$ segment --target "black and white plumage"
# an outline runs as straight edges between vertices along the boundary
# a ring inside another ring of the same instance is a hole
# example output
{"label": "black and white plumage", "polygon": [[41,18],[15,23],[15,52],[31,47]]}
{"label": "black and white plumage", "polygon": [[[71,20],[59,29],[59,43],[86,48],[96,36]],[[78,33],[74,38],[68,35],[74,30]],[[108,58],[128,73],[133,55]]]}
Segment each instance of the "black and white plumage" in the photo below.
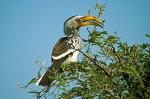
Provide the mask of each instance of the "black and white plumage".
{"label": "black and white plumage", "polygon": [[44,75],[38,80],[37,85],[48,86],[50,86],[54,79],[51,79],[56,76],[57,73],[61,73],[62,71],[61,66],[65,64],[67,64],[71,62],[75,62],[77,61],[77,57],[79,53],[79,51],[83,45],[83,42],[81,37],[80,36],[79,29],[81,26],[92,25],[97,25],[102,26],[103,22],[101,20],[94,16],[74,16],[65,21],[64,26],[64,32],[66,36],[59,39],[59,40],[55,45],[53,49],[51,58],[52,60],[52,64],[48,69]]}

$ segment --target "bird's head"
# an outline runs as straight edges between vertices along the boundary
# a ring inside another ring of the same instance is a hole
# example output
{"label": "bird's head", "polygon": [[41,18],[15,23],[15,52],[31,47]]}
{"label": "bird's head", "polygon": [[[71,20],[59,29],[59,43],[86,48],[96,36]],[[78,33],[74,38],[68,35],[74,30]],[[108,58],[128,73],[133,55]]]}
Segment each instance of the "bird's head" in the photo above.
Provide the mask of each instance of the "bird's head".
{"label": "bird's head", "polygon": [[103,22],[105,22],[101,20],[95,16],[73,16],[71,17],[65,21],[64,26],[64,31],[65,35],[69,36],[71,33],[78,32],[80,27],[85,26],[92,25],[96,25],[102,27],[103,27]]}

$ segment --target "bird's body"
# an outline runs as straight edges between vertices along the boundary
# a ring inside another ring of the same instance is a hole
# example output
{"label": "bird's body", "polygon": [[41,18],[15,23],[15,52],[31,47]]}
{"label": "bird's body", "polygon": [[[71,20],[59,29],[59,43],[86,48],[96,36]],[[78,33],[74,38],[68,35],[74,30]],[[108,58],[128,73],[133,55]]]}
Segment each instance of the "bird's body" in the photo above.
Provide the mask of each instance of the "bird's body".
{"label": "bird's body", "polygon": [[[48,69],[44,75],[38,80],[37,85],[48,86],[50,86],[53,81],[54,81],[54,77],[59,73],[63,72],[61,66],[65,64],[69,64],[71,62],[75,62],[77,61],[77,57],[79,53],[79,51],[83,45],[83,42],[81,36],[80,38],[79,27],[82,26],[88,25],[92,25],[95,23],[93,22],[88,22],[90,19],[93,20],[97,20],[95,21],[100,23],[98,24],[102,24],[102,21],[97,18],[93,16],[73,16],[66,21],[64,25],[64,30],[66,37],[64,37],[60,38],[58,42],[55,45],[53,49],[51,58],[53,63],[52,64]],[[86,20],[87,20],[88,20],[87,23]]]}
{"label": "bird's body", "polygon": [[81,35],[70,35],[72,36],[64,37],[63,37],[58,41],[53,49],[52,54],[52,61],[55,60],[59,59],[76,51],[80,49],[81,49],[82,45],[83,47],[83,42],[81,37],[79,36]]}

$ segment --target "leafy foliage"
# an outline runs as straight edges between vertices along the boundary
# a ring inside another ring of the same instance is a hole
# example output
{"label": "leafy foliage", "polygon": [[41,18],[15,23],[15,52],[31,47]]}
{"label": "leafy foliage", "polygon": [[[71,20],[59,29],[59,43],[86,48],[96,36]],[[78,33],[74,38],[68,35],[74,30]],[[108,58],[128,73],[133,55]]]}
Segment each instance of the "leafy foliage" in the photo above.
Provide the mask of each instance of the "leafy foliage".
{"label": "leafy foliage", "polygon": [[[101,99],[105,98],[111,99],[109,98],[120,99],[128,98],[135,99],[142,99],[140,98],[146,99],[150,98],[150,61],[150,44],[147,43],[130,45],[126,42],[122,42],[117,34],[118,33],[111,34],[105,30],[98,30],[95,26],[94,30],[87,29],[89,34],[89,38],[85,42],[84,51],[79,51],[83,56],[81,61],[75,63],[71,63],[62,67],[64,72],[61,74],[59,74],[54,78],[55,80],[51,86],[37,89],[38,90],[32,90],[28,93],[32,93],[39,99],[45,97],[53,96],[57,98],[62,98],[66,99],[75,98],[92,99],[96,98]],[[105,7],[103,4],[97,3],[95,8],[98,12],[99,17],[103,14]],[[33,84],[39,78],[40,72],[38,72],[38,76],[32,79],[28,84],[29,85]],[[146,35],[148,37],[150,37],[147,33]],[[42,67],[40,70],[41,71]]]}

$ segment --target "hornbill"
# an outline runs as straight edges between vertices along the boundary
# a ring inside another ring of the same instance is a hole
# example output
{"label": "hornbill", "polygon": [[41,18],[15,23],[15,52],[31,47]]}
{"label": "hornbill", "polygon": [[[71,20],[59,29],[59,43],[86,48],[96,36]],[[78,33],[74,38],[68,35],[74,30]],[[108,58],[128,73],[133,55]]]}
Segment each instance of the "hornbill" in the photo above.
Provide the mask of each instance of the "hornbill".
{"label": "hornbill", "polygon": [[97,25],[101,27],[103,27],[103,21],[98,18],[95,16],[73,16],[71,17],[65,21],[64,26],[64,31],[65,37],[60,38],[58,42],[55,45],[53,49],[51,58],[52,60],[52,64],[41,78],[38,80],[37,85],[46,86],[50,86],[51,84],[54,80],[55,79],[51,79],[55,77],[57,73],[59,73],[63,72],[61,66],[65,64],[69,64],[71,62],[75,62],[77,61],[77,57],[79,53],[79,51],[83,45],[83,41],[81,37],[80,38],[80,33],[79,31],[80,27],[90,25]]}

